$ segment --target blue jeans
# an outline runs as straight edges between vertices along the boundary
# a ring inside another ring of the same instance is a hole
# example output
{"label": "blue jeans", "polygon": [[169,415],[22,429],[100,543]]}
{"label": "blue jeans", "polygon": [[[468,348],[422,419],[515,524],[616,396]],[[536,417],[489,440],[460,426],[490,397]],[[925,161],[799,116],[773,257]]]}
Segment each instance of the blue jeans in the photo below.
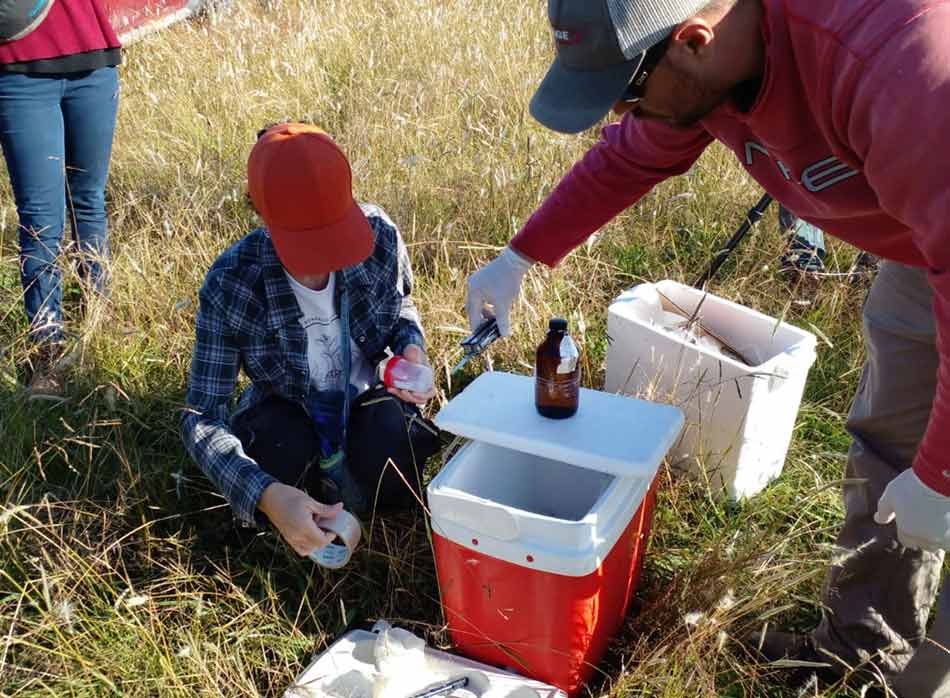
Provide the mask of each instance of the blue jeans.
{"label": "blue jeans", "polygon": [[26,314],[31,325],[31,339],[36,342],[55,341],[62,339],[62,274],[58,261],[62,248],[67,212],[79,261],[79,272],[87,288],[104,293],[108,280],[109,241],[105,207],[105,195],[119,95],[118,69],[109,67],[92,71],[58,75],[0,74],[0,141],[10,177],[19,217],[20,264]]}
{"label": "blue jeans", "polygon": [[781,230],[791,237],[789,247],[782,259],[783,268],[796,268],[801,271],[814,272],[820,272],[824,268],[823,261],[826,255],[825,241],[823,231],[815,226],[800,219],[792,212],[780,204],[779,221]]}

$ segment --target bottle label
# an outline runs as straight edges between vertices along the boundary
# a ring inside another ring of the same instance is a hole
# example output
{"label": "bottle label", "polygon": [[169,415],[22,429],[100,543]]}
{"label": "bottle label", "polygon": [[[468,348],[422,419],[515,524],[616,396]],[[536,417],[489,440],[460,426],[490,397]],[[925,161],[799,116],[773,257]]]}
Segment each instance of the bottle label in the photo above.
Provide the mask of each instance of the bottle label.
{"label": "bottle label", "polygon": [[346,565],[351,556],[351,551],[344,545],[334,544],[330,544],[311,554],[310,558],[314,561],[323,566],[332,569],[339,569]]}
{"label": "bottle label", "polygon": [[553,402],[572,402],[578,397],[580,386],[580,376],[578,375],[569,379],[548,379],[536,377],[537,388],[546,400]]}
{"label": "bottle label", "polygon": [[557,374],[567,374],[572,373],[576,370],[579,357],[579,352],[577,346],[569,335],[565,335],[561,341],[559,350],[560,354],[560,361],[556,370]]}

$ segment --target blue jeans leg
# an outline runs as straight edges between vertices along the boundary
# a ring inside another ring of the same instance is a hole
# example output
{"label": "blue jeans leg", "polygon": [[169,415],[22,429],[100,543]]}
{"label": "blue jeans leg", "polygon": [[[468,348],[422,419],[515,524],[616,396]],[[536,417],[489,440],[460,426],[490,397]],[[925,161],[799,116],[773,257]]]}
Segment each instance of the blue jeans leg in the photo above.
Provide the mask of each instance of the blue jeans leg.
{"label": "blue jeans leg", "polygon": [[783,267],[796,268],[802,271],[817,272],[823,270],[823,261],[826,254],[824,235],[823,231],[815,226],[800,219],[793,213],[784,207],[780,205],[779,214],[780,229],[791,237],[789,247],[782,260]]}
{"label": "blue jeans leg", "polygon": [[80,257],[80,274],[92,290],[103,294],[108,286],[110,253],[105,203],[105,189],[107,184],[119,97],[118,69],[110,67],[67,79],[62,104],[62,110],[65,126],[65,144],[67,187],[67,211]]}
{"label": "blue jeans leg", "polygon": [[[117,103],[117,73],[114,67],[64,76],[0,75],[0,138],[19,214],[21,276],[24,292],[24,302],[33,341],[56,341],[62,338],[61,273],[59,262],[68,206],[75,236],[82,249],[90,251],[99,260],[107,258],[108,250],[104,197]],[[95,287],[105,282],[104,268],[89,265],[88,274]]]}
{"label": "blue jeans leg", "polygon": [[25,307],[34,340],[55,340],[61,336],[61,275],[57,262],[65,223],[64,206],[65,180],[64,123],[59,105],[62,92],[62,81],[52,77],[38,77],[15,74],[0,75],[0,139],[10,178],[19,218],[20,265]]}

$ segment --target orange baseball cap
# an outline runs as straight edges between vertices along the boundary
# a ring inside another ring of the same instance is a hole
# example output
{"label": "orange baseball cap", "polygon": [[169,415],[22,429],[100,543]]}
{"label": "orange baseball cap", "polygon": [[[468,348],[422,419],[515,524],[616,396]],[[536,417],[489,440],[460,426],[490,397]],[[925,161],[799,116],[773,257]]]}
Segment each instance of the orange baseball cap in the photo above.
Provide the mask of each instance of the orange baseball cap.
{"label": "orange baseball cap", "polygon": [[250,196],[269,231],[280,261],[292,275],[324,274],[357,264],[367,259],[374,249],[375,238],[367,219],[353,199],[351,169],[343,152],[325,132],[316,126],[297,123],[284,123],[269,128],[261,136],[251,151],[248,162],[248,183]]}

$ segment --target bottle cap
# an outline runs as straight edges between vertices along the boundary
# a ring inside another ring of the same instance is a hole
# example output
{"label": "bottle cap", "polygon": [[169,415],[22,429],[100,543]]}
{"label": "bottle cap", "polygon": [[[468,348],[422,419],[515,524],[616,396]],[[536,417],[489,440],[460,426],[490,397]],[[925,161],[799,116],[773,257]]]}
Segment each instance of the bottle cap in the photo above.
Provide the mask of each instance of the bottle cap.
{"label": "bottle cap", "polygon": [[567,331],[568,327],[568,323],[566,319],[560,318],[552,318],[549,323],[549,329],[556,331]]}
{"label": "bottle cap", "polygon": [[379,380],[388,386],[391,381],[391,372],[397,362],[398,356],[393,355],[380,362],[377,367],[377,375]]}

